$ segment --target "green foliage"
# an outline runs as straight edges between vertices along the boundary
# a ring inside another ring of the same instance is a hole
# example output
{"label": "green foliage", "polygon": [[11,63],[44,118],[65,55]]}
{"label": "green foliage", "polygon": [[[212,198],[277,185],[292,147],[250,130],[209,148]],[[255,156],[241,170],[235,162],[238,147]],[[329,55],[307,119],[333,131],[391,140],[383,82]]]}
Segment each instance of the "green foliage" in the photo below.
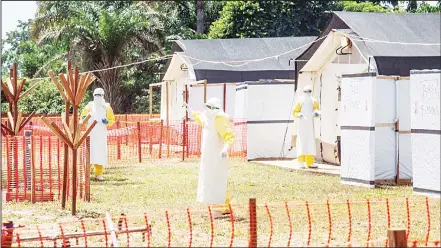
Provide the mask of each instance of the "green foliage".
{"label": "green foliage", "polygon": [[[32,77],[46,77],[48,71],[53,70],[56,74],[65,69],[64,66],[64,56],[66,53],[66,45],[60,42],[54,41],[44,45],[39,45],[34,41],[30,37],[29,29],[31,24],[31,19],[26,22],[21,22],[20,20],[16,30],[7,33],[6,38],[3,42],[2,59],[2,71],[4,72],[4,76],[8,75],[9,70],[15,62],[18,64],[18,72],[19,76],[31,78]],[[4,47],[10,47],[6,50]]]}
{"label": "green foliage", "polygon": [[228,1],[220,13],[220,18],[211,24],[209,35],[210,38],[234,38],[257,37],[272,37],[297,36],[318,35],[325,24],[328,16],[325,11],[331,9],[334,3],[330,1],[237,1]]}
{"label": "green foliage", "polygon": [[372,2],[358,2],[360,3],[353,1],[340,1],[336,3],[335,10],[341,11],[356,12],[381,12],[383,13],[390,12],[392,11],[388,9]]}
{"label": "green foliage", "polygon": [[[142,2],[122,3],[116,1],[112,2],[71,2],[49,1],[47,2],[40,2],[33,28],[33,36],[41,42],[49,42],[60,39],[68,41],[72,59],[74,64],[79,66],[82,71],[103,69],[131,62],[132,52],[142,55],[144,59],[156,54],[164,54],[162,49],[165,39],[161,20],[165,17],[150,8]],[[120,94],[123,83],[120,75],[125,69],[116,69],[95,73],[99,86],[103,87],[106,93],[106,98],[117,113],[125,112],[123,100],[128,99]]]}
{"label": "green foliage", "polygon": [[[3,80],[9,77],[9,69],[17,62],[19,78],[47,77],[47,72],[51,70],[58,74],[60,72],[65,70],[64,55],[66,51],[66,45],[60,42],[55,41],[42,45],[38,45],[35,41],[30,38],[29,28],[32,20],[25,22],[20,22],[15,31],[7,32],[5,40],[1,41],[4,44],[2,52],[2,64]],[[37,110],[37,113],[58,113],[64,103],[58,93],[56,86],[51,81],[44,81],[32,92],[19,102],[19,109],[26,113],[30,113]],[[2,93],[2,104],[1,109],[2,113],[8,112],[8,103]],[[24,91],[38,81],[30,82],[26,80]]]}
{"label": "green foliage", "polygon": [[439,1],[437,6],[433,6],[425,2],[421,3],[416,11],[416,13],[439,13],[441,12],[440,9],[441,9],[440,6],[441,1]]}

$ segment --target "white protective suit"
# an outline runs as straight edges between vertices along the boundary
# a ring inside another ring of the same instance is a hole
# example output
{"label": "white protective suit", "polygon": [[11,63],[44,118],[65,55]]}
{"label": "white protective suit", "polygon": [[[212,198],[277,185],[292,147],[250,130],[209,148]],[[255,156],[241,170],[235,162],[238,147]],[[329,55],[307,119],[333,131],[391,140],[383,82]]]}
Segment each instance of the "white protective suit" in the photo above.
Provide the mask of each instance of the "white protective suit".
{"label": "white protective suit", "polygon": [[201,162],[199,172],[197,195],[197,201],[208,204],[228,204],[229,200],[226,196],[227,192],[228,172],[228,160],[227,156],[229,147],[234,143],[234,137],[229,120],[228,115],[221,110],[221,104],[219,99],[212,98],[207,101],[205,109],[203,113],[190,111],[194,118],[196,123],[203,126],[201,154]]}
{"label": "white protective suit", "polygon": [[88,113],[92,116],[89,120],[88,125],[89,127],[96,119],[97,123],[90,133],[90,164],[95,166],[95,174],[98,180],[103,180],[102,176],[104,168],[108,165],[108,158],[107,135],[107,127],[111,126],[115,122],[115,118],[112,109],[109,104],[105,102],[104,97],[104,90],[101,88],[96,88],[93,93],[94,97],[94,101],[89,103],[83,111],[81,115],[83,120]]}
{"label": "white protective suit", "polygon": [[293,111],[294,117],[298,119],[298,133],[296,143],[296,148],[298,161],[301,167],[303,167],[303,163],[306,162],[306,168],[313,167],[311,168],[316,168],[316,166],[313,166],[314,161],[314,157],[316,154],[316,147],[313,118],[317,118],[320,114],[319,109],[319,105],[317,100],[311,96],[312,91],[311,87],[307,85],[303,90],[304,95],[300,97]]}

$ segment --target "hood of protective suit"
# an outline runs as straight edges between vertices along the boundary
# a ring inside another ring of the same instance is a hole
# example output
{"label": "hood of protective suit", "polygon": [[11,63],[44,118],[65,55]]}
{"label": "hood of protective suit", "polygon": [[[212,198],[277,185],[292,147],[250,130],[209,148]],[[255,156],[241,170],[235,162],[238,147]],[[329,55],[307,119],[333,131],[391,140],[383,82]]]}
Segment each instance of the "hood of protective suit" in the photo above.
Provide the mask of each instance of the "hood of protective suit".
{"label": "hood of protective suit", "polygon": [[205,105],[204,112],[207,117],[211,119],[215,117],[218,113],[222,111],[220,108],[221,108],[221,104],[219,99],[215,98],[210,98],[206,103]]}
{"label": "hood of protective suit", "polygon": [[306,96],[311,96],[312,94],[312,90],[311,86],[307,85],[303,88],[303,94]]}
{"label": "hood of protective suit", "polygon": [[104,94],[104,90],[101,88],[96,88],[93,93],[94,101],[95,104],[98,105],[105,105]]}

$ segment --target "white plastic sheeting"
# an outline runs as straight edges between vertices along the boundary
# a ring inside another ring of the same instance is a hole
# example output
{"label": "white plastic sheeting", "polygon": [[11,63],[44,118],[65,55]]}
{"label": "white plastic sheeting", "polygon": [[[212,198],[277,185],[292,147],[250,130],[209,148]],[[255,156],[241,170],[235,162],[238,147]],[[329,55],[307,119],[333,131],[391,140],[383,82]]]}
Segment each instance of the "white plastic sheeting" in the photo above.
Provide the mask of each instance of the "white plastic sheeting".
{"label": "white plastic sheeting", "polygon": [[[236,94],[236,85],[229,83],[225,84],[225,88],[223,83],[221,84],[208,84],[206,88],[206,94],[207,100],[213,97],[218,98],[221,102],[221,106],[224,106],[224,89],[225,91],[225,108],[224,112],[228,114],[230,118],[234,117],[235,104]],[[193,110],[198,111],[203,111],[204,107],[204,84],[198,84],[196,85],[191,85],[188,87],[189,93],[188,103]],[[189,118],[193,119],[190,115]]]}
{"label": "white plastic sheeting", "polygon": [[166,84],[168,83],[168,117],[170,121],[182,120],[185,116],[185,110],[183,107],[184,98],[183,97],[185,78],[182,78],[177,81],[164,82],[161,86],[161,104],[160,117],[163,121],[167,119],[167,95],[166,97],[167,88]]}
{"label": "white plastic sheeting", "polygon": [[399,179],[412,179],[412,175],[411,136],[410,132],[411,130],[410,112],[411,114],[410,101],[410,79],[401,79],[397,81],[398,93],[398,103],[397,110],[398,108],[399,128],[399,138],[398,136],[399,144]]}
{"label": "white plastic sheeting", "polygon": [[350,184],[361,185],[369,187],[375,187],[375,180],[387,180],[394,179],[396,174],[396,137],[394,123],[396,117],[395,108],[395,79],[378,79],[372,74],[359,74],[357,75],[343,75],[342,81],[341,110],[341,144],[342,148],[341,177],[342,184]]}
{"label": "white plastic sheeting", "polygon": [[423,70],[419,71],[411,71],[410,76],[410,95],[411,117],[411,138],[412,154],[413,176],[413,192],[421,194],[426,194],[440,197],[440,138],[441,134],[440,121],[440,70]]}
{"label": "white plastic sheeting", "polygon": [[[319,70],[310,72],[306,71],[299,75],[299,82],[297,91],[297,95],[300,95],[304,86],[309,85],[313,88],[313,97],[317,99],[319,102],[321,110],[321,118],[315,118],[314,122],[315,128],[315,135],[323,144],[323,151],[317,151],[316,159],[325,161],[334,164],[339,164],[340,162],[337,157],[337,148],[336,146],[337,136],[340,136],[340,128],[339,117],[340,105],[338,99],[341,74],[360,73],[367,69],[367,64],[343,64],[333,63],[332,59],[327,61]],[[335,48],[332,53],[335,53]]]}
{"label": "white plastic sheeting", "polygon": [[293,124],[292,110],[294,106],[295,85],[293,81],[260,81],[258,82],[248,82],[237,84],[236,93],[236,100],[235,119],[246,119],[247,123],[247,159],[251,160],[263,158],[278,158],[282,157],[291,158],[295,157],[295,151],[289,151],[291,144],[291,139],[293,132]]}

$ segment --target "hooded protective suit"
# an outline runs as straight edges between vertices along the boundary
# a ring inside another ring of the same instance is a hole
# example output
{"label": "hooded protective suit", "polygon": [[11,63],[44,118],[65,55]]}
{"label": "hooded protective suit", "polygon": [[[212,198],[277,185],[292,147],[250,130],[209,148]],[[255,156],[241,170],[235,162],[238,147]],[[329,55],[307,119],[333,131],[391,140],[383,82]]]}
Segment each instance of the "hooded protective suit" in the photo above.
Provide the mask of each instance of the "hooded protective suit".
{"label": "hooded protective suit", "polygon": [[[226,195],[228,176],[228,150],[234,142],[234,137],[228,115],[221,110],[220,100],[216,98],[210,98],[207,102],[203,113],[190,111],[197,124],[203,126],[201,160],[198,183],[197,197],[197,201],[208,204],[229,204],[229,199]],[[218,206],[214,205],[213,209],[221,213],[227,213],[226,206]],[[185,104],[188,109],[189,107]]]}
{"label": "hooded protective suit", "polygon": [[298,133],[296,143],[296,147],[298,162],[303,169],[303,163],[306,162],[306,168],[318,168],[312,164],[315,162],[314,157],[316,154],[316,147],[314,129],[314,125],[313,118],[320,117],[319,106],[318,101],[311,96],[312,92],[311,86],[306,85],[303,90],[304,95],[300,97],[295,106],[293,113],[294,117],[298,119]]}
{"label": "hooded protective suit", "polygon": [[97,123],[90,133],[90,163],[94,166],[96,179],[99,180],[105,180],[102,176],[104,172],[104,167],[108,165],[108,161],[107,154],[108,156],[107,137],[107,128],[114,124],[115,118],[113,111],[109,103],[106,103],[104,99],[104,90],[101,88],[96,88],[93,93],[94,101],[89,103],[82,112],[81,116],[83,120],[89,113],[91,116],[88,123],[89,127],[95,119]]}

